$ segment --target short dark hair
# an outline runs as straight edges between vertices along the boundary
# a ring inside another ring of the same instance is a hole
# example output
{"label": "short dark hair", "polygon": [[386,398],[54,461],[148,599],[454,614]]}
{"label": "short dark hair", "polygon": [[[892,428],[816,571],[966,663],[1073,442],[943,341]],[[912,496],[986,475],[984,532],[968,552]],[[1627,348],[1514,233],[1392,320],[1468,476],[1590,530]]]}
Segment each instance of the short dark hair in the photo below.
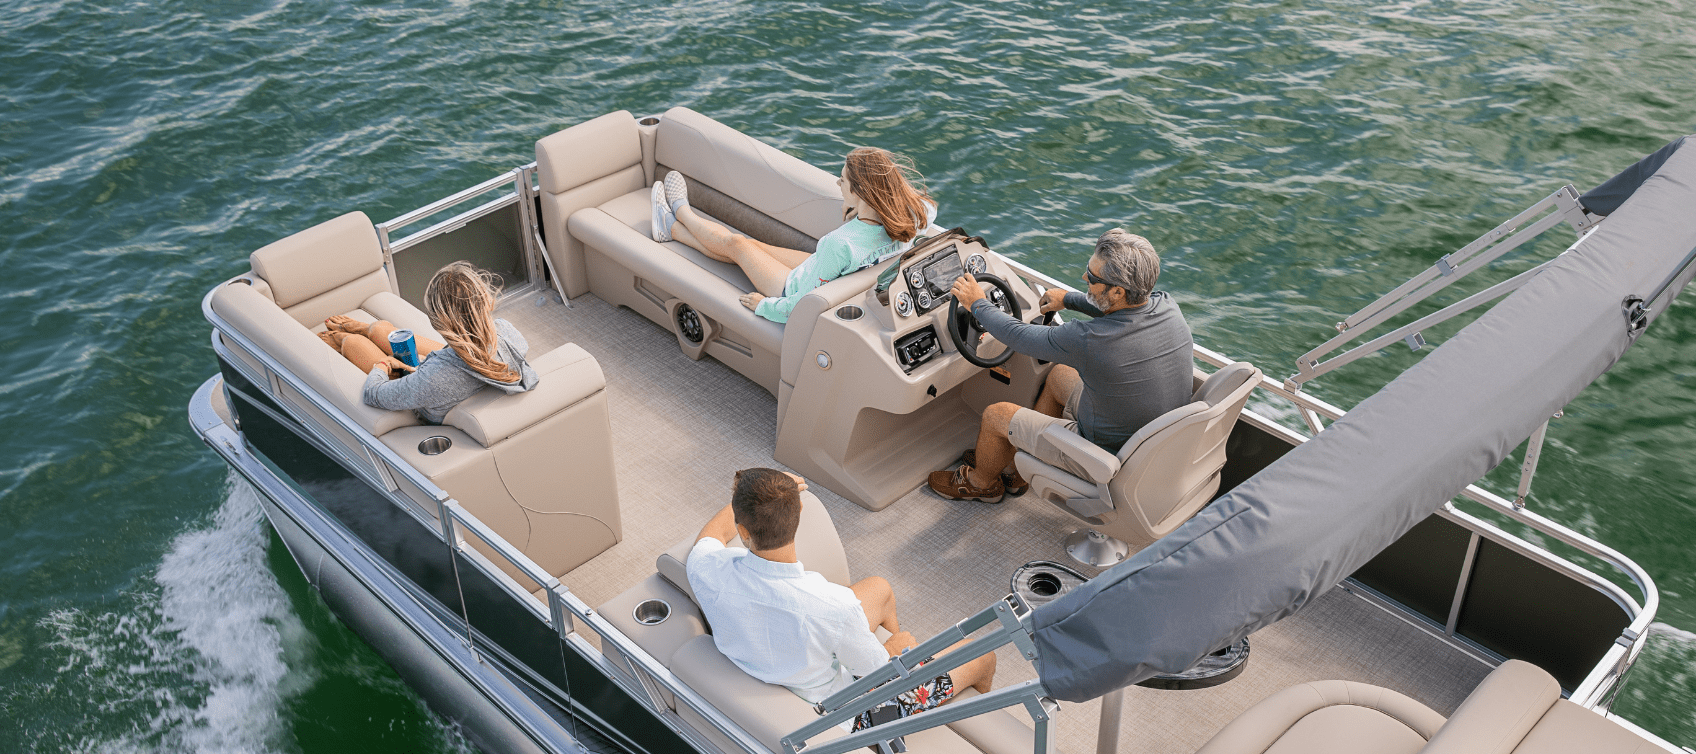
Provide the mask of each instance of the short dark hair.
{"label": "short dark hair", "polygon": [[736,472],[732,502],[735,523],[746,529],[752,541],[747,543],[752,549],[769,550],[785,546],[793,543],[799,525],[801,506],[798,486],[792,477],[780,471],[767,468],[752,468]]}

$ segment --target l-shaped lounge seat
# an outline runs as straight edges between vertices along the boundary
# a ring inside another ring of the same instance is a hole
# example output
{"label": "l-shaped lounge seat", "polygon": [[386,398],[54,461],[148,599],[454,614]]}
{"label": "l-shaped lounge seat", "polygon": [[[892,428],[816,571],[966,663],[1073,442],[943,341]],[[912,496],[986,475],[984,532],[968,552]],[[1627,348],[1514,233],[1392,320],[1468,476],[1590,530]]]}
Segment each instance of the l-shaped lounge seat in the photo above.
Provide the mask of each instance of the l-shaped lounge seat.
{"label": "l-shaped lounge seat", "polygon": [[1630,754],[1661,752],[1662,748],[1597,713],[1561,698],[1561,687],[1551,675],[1530,663],[1511,659],[1490,673],[1449,718],[1397,692],[1363,683],[1331,681],[1301,684],[1270,696],[1232,721],[1196,753],[1201,754]]}
{"label": "l-shaped lounge seat", "polygon": [[[366,375],[316,336],[329,316],[343,313],[365,322],[383,318],[440,342],[426,315],[393,292],[374,227],[365,214],[353,211],[252,252],[252,270],[217,288],[210,296],[212,311],[338,410],[461,503],[463,507],[552,575],[561,575],[621,540],[622,530],[612,459],[604,376],[596,360],[572,343],[528,358],[540,379],[534,390],[511,395],[487,389],[455,406],[440,426],[424,425],[414,412],[377,409],[363,404],[362,388]],[[358,440],[284,382],[276,397],[360,456]],[[423,513],[435,515],[434,499],[391,470],[400,493],[411,498]],[[465,537],[526,589],[539,589],[480,539]],[[225,339],[245,372],[264,382],[265,367]],[[418,445],[432,435],[449,438],[450,448],[427,456]],[[272,385],[231,385],[234,389],[268,392]]]}
{"label": "l-shaped lounge seat", "polygon": [[[781,398],[781,384],[794,384],[779,373],[796,373],[818,314],[871,287],[876,275],[869,270],[843,277],[810,293],[793,311],[786,325],[766,320],[739,304],[739,296],[755,289],[737,265],[718,262],[679,242],[658,243],[651,238],[650,186],[669,170],[676,170],[688,178],[692,207],[757,240],[811,253],[820,237],[841,225],[841,198],[833,175],[688,108],[677,107],[650,123],[621,110],[571,127],[536,142],[544,234],[550,261],[567,297],[590,292],[612,304],[628,307],[678,335],[680,348],[693,359],[709,354]],[[685,305],[702,317],[702,342],[692,342],[678,323],[679,309]]]}
{"label": "l-shaped lounge seat", "polygon": [[[763,683],[744,673],[719,652],[688,586],[686,561],[694,539],[680,542],[657,557],[655,575],[597,608],[601,615],[712,705],[773,751],[781,751],[781,738],[817,717],[810,704],[783,687]],[[1003,709],[905,737],[911,754],[946,752],[997,754],[1026,754],[1033,750],[1033,729]],[[802,518],[796,539],[797,555],[806,568],[839,585],[851,584],[845,551],[826,508],[811,492],[803,492]],[[650,599],[662,599],[671,607],[671,617],[656,625],[642,625],[632,614],[638,604]],[[711,724],[667,693],[664,702],[709,738],[720,739]],[[628,661],[615,651],[608,654],[627,672],[634,672]],[[812,739],[816,743],[842,735],[834,728]],[[968,698],[977,692],[969,688],[958,690],[956,698]],[[718,742],[725,751],[738,750],[726,739]],[[888,638],[879,628],[879,639]],[[738,539],[731,546],[743,546]]]}

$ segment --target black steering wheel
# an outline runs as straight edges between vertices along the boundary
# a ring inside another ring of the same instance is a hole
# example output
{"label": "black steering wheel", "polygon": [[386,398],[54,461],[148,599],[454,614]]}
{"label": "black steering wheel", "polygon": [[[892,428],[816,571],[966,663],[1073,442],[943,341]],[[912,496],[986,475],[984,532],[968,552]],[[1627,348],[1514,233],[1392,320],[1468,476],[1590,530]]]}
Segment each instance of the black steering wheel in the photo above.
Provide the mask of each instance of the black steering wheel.
{"label": "black steering wheel", "polygon": [[[978,345],[986,333],[976,318],[968,309],[962,307],[956,297],[950,303],[948,333],[958,352],[970,363],[983,368],[997,367],[1008,361],[1014,353],[1011,348],[1004,348],[1001,354],[988,358],[981,358],[977,352]],[[986,272],[973,275],[977,281],[990,283],[993,287],[987,294],[990,303],[1016,320],[1022,321],[1022,309],[1009,283],[1000,277]]]}

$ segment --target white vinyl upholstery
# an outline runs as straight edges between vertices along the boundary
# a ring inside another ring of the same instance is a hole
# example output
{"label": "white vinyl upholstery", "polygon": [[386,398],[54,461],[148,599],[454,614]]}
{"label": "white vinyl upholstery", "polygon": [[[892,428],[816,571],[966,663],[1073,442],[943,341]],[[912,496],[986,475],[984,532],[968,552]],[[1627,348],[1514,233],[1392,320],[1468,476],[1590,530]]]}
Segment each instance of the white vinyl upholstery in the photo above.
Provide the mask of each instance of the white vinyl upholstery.
{"label": "white vinyl upholstery", "polygon": [[1260,370],[1245,362],[1236,362],[1219,369],[1194,392],[1194,401],[1157,417],[1128,439],[1116,456],[1066,430],[1050,427],[1047,436],[1087,478],[1081,478],[1022,451],[1015,456],[1015,465],[1040,497],[1090,523],[1098,531],[1138,547],[1148,544],[1176,528],[1202,508],[1217,491],[1225,461],[1225,444],[1248,398],[1263,376]]}

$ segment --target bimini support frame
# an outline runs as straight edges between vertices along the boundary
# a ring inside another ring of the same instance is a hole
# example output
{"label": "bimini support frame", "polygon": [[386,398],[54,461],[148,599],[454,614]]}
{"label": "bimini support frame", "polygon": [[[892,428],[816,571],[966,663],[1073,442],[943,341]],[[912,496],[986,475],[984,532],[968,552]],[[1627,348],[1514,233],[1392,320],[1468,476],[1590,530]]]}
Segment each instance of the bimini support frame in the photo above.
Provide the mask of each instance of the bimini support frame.
{"label": "bimini support frame", "polygon": [[1285,388],[1298,392],[1304,383],[1402,340],[1416,351],[1425,345],[1422,330],[1518,289],[1554,260],[1544,263],[1433,313],[1329,359],[1320,359],[1464,277],[1557,225],[1565,223],[1581,236],[1595,228],[1602,218],[1588,213],[1579,202],[1577,189],[1568,184],[1456,251],[1439,259],[1434,265],[1335,325],[1339,334],[1297,359],[1297,373],[1285,380]]}
{"label": "bimini support frame", "polygon": [[[1034,722],[1034,754],[1052,754],[1055,748],[1051,720],[1058,707],[1038,680],[1029,680],[821,743],[809,745],[807,740],[881,705],[935,677],[1011,642],[1023,658],[1034,663],[1037,657],[1029,623],[1029,612],[1011,595],[939,633],[815,706],[823,716],[780,739],[785,754],[842,754],[871,746],[886,754],[892,754],[891,740],[1007,707],[1024,706]],[[942,656],[937,654],[986,627],[990,632]]]}

